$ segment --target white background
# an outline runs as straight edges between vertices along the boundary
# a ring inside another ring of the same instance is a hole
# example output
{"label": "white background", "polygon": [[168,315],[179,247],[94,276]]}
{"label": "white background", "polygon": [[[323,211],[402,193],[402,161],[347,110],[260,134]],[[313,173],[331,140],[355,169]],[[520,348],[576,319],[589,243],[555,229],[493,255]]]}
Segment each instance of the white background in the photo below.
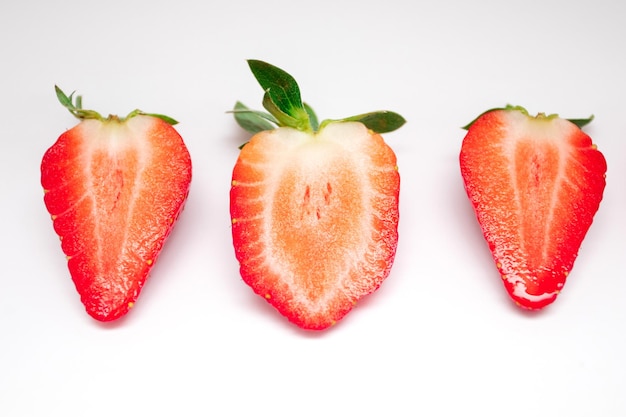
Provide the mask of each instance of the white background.
{"label": "white background", "polygon": [[[626,277],[623,263],[626,245],[626,3],[613,0],[475,1],[236,1],[21,1],[0,5],[0,197],[0,416],[220,415],[328,416],[332,415],[437,416],[626,416]],[[338,118],[378,109],[397,110],[409,123],[384,137],[397,153],[402,181],[400,239],[394,269],[384,285],[328,332],[305,333],[289,323],[241,281],[231,242],[228,200],[231,173],[241,144],[248,138],[227,112],[238,99],[260,110],[262,92],[245,63],[248,58],[262,59],[285,69],[298,80],[304,97],[322,118]],[[136,108],[173,116],[191,154],[194,168],[190,198],[133,311],[113,325],[100,325],[86,314],[73,285],[43,200],[39,177],[40,158],[62,132],[78,123],[55,99],[53,86],[79,91],[87,108],[123,115]],[[524,105],[531,113],[544,112],[570,117],[597,116],[587,130],[608,161],[607,189],[562,295],[546,310],[532,315],[517,309],[507,296],[464,191],[457,161],[464,130],[460,128],[486,109],[507,104]]]}

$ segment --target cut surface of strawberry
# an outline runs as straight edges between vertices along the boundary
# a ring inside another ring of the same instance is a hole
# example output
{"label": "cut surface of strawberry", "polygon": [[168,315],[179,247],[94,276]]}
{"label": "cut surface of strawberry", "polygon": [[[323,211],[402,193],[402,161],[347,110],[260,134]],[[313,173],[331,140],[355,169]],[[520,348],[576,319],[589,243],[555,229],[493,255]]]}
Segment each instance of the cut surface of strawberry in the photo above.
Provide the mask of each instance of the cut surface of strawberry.
{"label": "cut surface of strawberry", "polygon": [[460,153],[460,167],[466,190],[507,291],[519,306],[530,309],[539,309],[553,302],[563,287],[602,199],[607,167],[604,156],[581,129],[590,119],[567,120],[554,115],[540,114],[533,118],[521,107],[508,106],[485,112],[469,125]]}
{"label": "cut surface of strawberry", "polygon": [[[242,149],[233,170],[230,204],[234,248],[243,281],[292,322],[304,329],[321,330],[333,325],[347,314],[360,298],[376,290],[390,273],[397,247],[398,206],[400,181],[395,154],[381,136],[361,121],[354,118],[323,122],[318,129],[314,112],[300,101],[296,82],[280,70],[261,61],[249,61],[251,69],[266,91],[265,106],[269,114],[249,110],[239,102],[235,107],[234,113],[239,123],[255,134]],[[393,112],[367,113],[370,122],[379,126],[398,127],[405,121]],[[290,97],[267,98],[278,82],[284,90],[293,90]],[[295,104],[296,111],[283,106],[282,123],[272,119],[280,103],[290,102]],[[269,119],[280,127],[267,126]],[[291,122],[285,115],[298,119]]]}
{"label": "cut surface of strawberry", "polygon": [[103,118],[94,112],[81,109],[80,100],[75,104],[57,88],[59,99],[70,111],[82,120],[78,125],[62,134],[44,155],[41,165],[41,182],[45,192],[44,202],[53,220],[54,229],[61,239],[61,246],[68,259],[68,267],[74,283],[88,314],[100,321],[111,321],[124,316],[134,304],[156,260],[186,201],[191,179],[191,159],[183,140],[172,126],[172,119],[135,111],[123,120],[114,116]]}

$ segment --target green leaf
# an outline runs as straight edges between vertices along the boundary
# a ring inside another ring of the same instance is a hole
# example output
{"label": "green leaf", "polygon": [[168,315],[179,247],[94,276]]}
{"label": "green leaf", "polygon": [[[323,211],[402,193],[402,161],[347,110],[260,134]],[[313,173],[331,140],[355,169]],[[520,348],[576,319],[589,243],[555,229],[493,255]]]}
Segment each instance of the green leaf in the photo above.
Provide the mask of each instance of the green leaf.
{"label": "green leaf", "polygon": [[303,109],[303,106],[298,85],[294,78],[286,72],[272,65],[262,61],[256,60],[248,60],[249,66],[253,74],[263,89],[270,94],[271,99],[282,112],[293,116],[293,111]]}
{"label": "green leaf", "polygon": [[234,113],[235,119],[240,126],[247,131],[253,134],[267,130],[273,130],[277,122],[274,117],[270,114],[263,112],[251,110],[242,103],[238,101],[231,112]]}
{"label": "green leaf", "polygon": [[566,119],[569,121],[573,123],[578,127],[581,128],[585,126],[591,122],[594,119],[594,115],[589,116],[591,117],[580,119]]}
{"label": "green leaf", "polygon": [[272,129],[271,123],[281,126],[291,127],[304,132],[314,133],[330,122],[355,121],[363,123],[367,128],[379,133],[384,133],[394,131],[406,123],[405,119],[397,113],[386,111],[378,111],[359,115],[339,120],[325,120],[320,123],[318,118],[312,107],[302,101],[298,84],[293,77],[286,72],[268,63],[257,60],[247,60],[248,64],[252,72],[264,91],[263,106],[268,113],[250,110],[238,101],[233,110],[237,123],[246,130],[252,133]]}
{"label": "green leaf", "polygon": [[[173,126],[179,123],[178,121],[168,116],[162,114],[154,113],[146,113],[138,110],[138,114],[143,115],[154,117],[158,118]],[[127,118],[133,117],[129,113],[129,115]]]}
{"label": "green leaf", "polygon": [[[57,97],[60,103],[65,107],[76,117],[80,119],[96,119],[102,121],[106,120],[97,112],[92,110],[86,110],[82,108],[82,96],[78,95],[74,100],[74,91],[68,96],[57,86],[55,84],[55,89]],[[158,118],[171,125],[176,125],[178,122],[174,119],[166,115],[154,113],[147,113],[137,109],[135,109],[124,118],[118,118],[112,115],[108,116],[107,120],[118,120],[122,122],[138,115],[144,115]]]}
{"label": "green leaf", "polygon": [[257,60],[248,60],[249,66],[253,74],[265,92],[263,103],[265,108],[279,121],[280,125],[293,127],[300,130],[309,131],[313,130],[310,123],[308,114],[302,102],[298,84],[292,76],[279,68],[265,62]]}
{"label": "green leaf", "polygon": [[55,86],[55,91],[58,101],[73,115],[81,120],[86,119],[92,119],[103,120],[102,116],[98,112],[91,110],[86,110],[82,108],[82,98],[80,95],[76,97],[75,102],[73,97],[76,92],[72,92],[68,97],[56,84]]}
{"label": "green leaf", "polygon": [[313,131],[317,131],[319,127],[319,122],[317,116],[311,106],[310,106],[305,102],[303,102],[303,105],[306,112],[307,112],[310,124]]}
{"label": "green leaf", "polygon": [[[339,122],[345,122],[354,121],[363,123],[367,128],[377,133],[385,133],[393,131],[399,128],[406,123],[406,120],[400,115],[394,112],[388,111],[376,111],[374,112],[366,113],[334,121]],[[322,126],[332,121],[332,120],[322,122]]]}
{"label": "green leaf", "polygon": [[[289,114],[281,110],[278,104],[274,102],[269,92],[265,92],[263,99],[263,106],[269,113],[275,117],[278,122],[278,126],[288,126],[296,128],[300,125],[300,121]],[[308,117],[306,121],[308,123]]]}
{"label": "green leaf", "polygon": [[56,85],[55,86],[55,90],[58,101],[65,107],[69,109],[73,110],[76,108],[73,103],[71,97],[73,96],[74,92],[71,93],[69,97]]}

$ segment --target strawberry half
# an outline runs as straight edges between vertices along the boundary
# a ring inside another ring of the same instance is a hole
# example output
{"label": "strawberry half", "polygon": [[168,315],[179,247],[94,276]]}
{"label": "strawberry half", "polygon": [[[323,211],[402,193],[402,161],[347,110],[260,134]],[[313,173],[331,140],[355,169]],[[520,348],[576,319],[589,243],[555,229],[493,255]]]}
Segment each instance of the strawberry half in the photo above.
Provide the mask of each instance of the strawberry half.
{"label": "strawberry half", "polygon": [[530,309],[539,309],[553,302],[562,289],[572,268],[582,242],[599,207],[605,186],[606,161],[589,136],[579,129],[593,119],[563,119],[555,115],[540,114],[533,118],[521,107],[506,106],[507,108],[488,110],[467,126],[468,131],[463,141],[460,156],[460,167],[466,190],[507,291],[519,306]]}
{"label": "strawberry half", "polygon": [[321,330],[333,325],[350,311],[359,299],[377,289],[390,272],[397,247],[398,206],[400,181],[395,154],[379,134],[397,129],[405,120],[395,113],[382,111],[334,121],[326,120],[319,125],[312,109],[301,101],[298,85],[289,74],[265,62],[249,60],[249,67],[265,91],[263,104],[269,113],[250,110],[239,102],[233,111],[239,124],[255,135],[243,146],[233,171],[230,199],[233,242],[243,280],[293,323],[304,329]]}
{"label": "strawberry half", "polygon": [[59,137],[55,144],[46,151],[41,164],[41,183],[44,189],[44,202],[53,220],[54,229],[61,239],[62,250],[67,255],[69,271],[88,314],[100,321],[111,321],[125,315],[134,304],[144,283],[180,213],[187,198],[192,173],[190,156],[182,139],[172,125],[177,122],[165,116],[133,111],[125,119],[112,116],[104,118],[94,111],[82,109],[80,95],[73,101],[73,94],[68,97],[56,86],[57,98],[69,111],[82,121]]}

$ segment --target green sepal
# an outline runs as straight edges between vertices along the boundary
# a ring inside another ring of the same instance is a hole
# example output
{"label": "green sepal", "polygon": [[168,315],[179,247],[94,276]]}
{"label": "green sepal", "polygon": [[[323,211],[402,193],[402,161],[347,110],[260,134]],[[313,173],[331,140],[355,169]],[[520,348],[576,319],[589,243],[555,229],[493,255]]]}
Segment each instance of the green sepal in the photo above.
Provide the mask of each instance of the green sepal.
{"label": "green sepal", "polygon": [[278,123],[272,115],[268,113],[259,111],[251,110],[241,102],[237,101],[231,113],[233,113],[236,121],[243,129],[253,134],[263,131],[269,130],[273,130]]}
{"label": "green sepal", "polygon": [[[81,109],[82,109],[82,96],[80,95],[78,95],[75,100],[76,100],[76,102],[75,107]],[[70,101],[71,103],[71,94],[69,99]],[[72,95],[74,94],[73,92]]]}
{"label": "green sepal", "polygon": [[576,125],[579,128],[581,128],[585,126],[591,122],[594,118],[594,115],[590,115],[588,118],[576,119],[566,119]]}
{"label": "green sepal", "polygon": [[264,108],[273,116],[275,117],[277,121],[279,126],[288,126],[296,128],[300,128],[299,127],[301,123],[294,117],[282,110],[278,105],[272,98],[268,90],[264,95],[262,103]]}
{"label": "green sepal", "polygon": [[110,114],[106,119],[99,113],[93,110],[87,110],[82,108],[82,96],[79,95],[74,97],[75,92],[72,92],[68,97],[56,84],[55,87],[56,95],[60,103],[76,117],[81,120],[90,119],[94,119],[102,121],[109,120],[118,120],[122,122],[138,115],[144,115],[158,118],[171,125],[175,125],[179,122],[168,116],[155,113],[147,113],[138,109],[132,110],[125,118],[119,118]]}
{"label": "green sepal", "polygon": [[141,112],[140,114],[153,117],[158,118],[173,126],[179,123],[178,121],[166,115],[155,113],[147,113]]}
{"label": "green sepal", "polygon": [[73,115],[79,119],[83,120],[86,119],[92,119],[103,120],[103,118],[98,112],[91,110],[86,110],[82,108],[82,96],[78,95],[75,99],[74,97],[75,91],[68,96],[55,84],[55,90],[58,101]]}
{"label": "green sepal", "polygon": [[313,129],[309,120],[309,115],[302,101],[299,86],[295,80],[291,75],[279,68],[265,62],[257,60],[248,60],[248,64],[253,74],[265,92],[263,100],[263,105],[278,121],[280,126],[287,126],[306,131],[312,131]]}
{"label": "green sepal", "polygon": [[337,120],[326,120],[322,122],[322,127],[331,122],[361,122],[369,129],[379,134],[391,132],[398,129],[406,123],[406,120],[400,115],[394,112],[388,111],[376,111]]}
{"label": "green sepal", "polygon": [[317,131],[319,127],[319,122],[317,116],[312,107],[305,102],[303,102],[303,104],[304,108],[308,115],[310,125],[313,131]]}
{"label": "green sepal", "polygon": [[252,72],[264,91],[268,92],[272,100],[281,111],[287,114],[292,114],[294,109],[299,110],[303,108],[299,87],[294,78],[286,72],[268,63],[258,60],[248,60],[248,64]]}
{"label": "green sepal", "polygon": [[175,125],[178,124],[178,121],[168,116],[160,114],[154,113],[147,113],[142,111],[138,109],[135,109],[126,116],[126,117],[120,120],[125,120],[129,119],[138,115],[142,115],[154,117],[162,120],[171,125]]}
{"label": "green sepal", "polygon": [[318,118],[312,107],[302,101],[299,86],[293,77],[286,72],[268,63],[257,60],[247,60],[248,64],[252,72],[264,91],[263,106],[268,113],[251,110],[242,104],[238,102],[232,111],[238,124],[248,132],[256,133],[260,131],[273,129],[272,122],[280,127],[291,127],[306,132],[313,133],[318,131],[330,122],[347,122],[354,121],[363,123],[367,128],[377,133],[384,133],[394,131],[406,123],[405,119],[398,114],[390,111],[379,111],[362,114],[343,119],[333,120],[325,120],[320,123]]}
{"label": "green sepal", "polygon": [[[484,115],[493,111],[503,110],[506,111],[519,111],[526,115],[530,117],[530,115],[524,107],[507,104],[505,107],[495,108],[490,109],[483,112],[469,123],[461,128],[467,131],[473,125],[475,121]],[[582,128],[588,124],[594,119],[594,115],[589,116],[591,117],[586,118],[570,119],[566,119],[577,126],[578,128]],[[540,113],[535,117],[541,117],[546,119],[550,119],[559,117],[558,114],[553,114],[547,115]]]}

